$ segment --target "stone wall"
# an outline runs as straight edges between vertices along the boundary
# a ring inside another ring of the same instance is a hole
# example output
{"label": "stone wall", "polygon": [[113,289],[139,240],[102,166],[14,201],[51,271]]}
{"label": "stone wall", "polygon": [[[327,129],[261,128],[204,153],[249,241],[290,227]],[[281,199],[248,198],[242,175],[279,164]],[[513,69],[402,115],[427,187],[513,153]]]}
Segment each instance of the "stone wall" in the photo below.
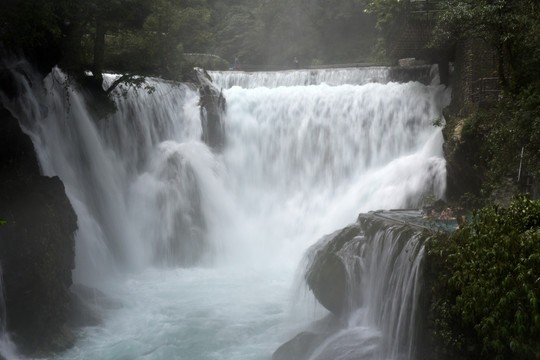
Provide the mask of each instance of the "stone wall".
{"label": "stone wall", "polygon": [[456,44],[454,58],[454,69],[452,77],[452,102],[449,109],[451,114],[456,115],[465,115],[474,108],[475,104],[474,94],[479,90],[476,85],[481,78],[492,78],[497,76],[497,67],[496,52],[481,40],[468,39],[460,41]]}
{"label": "stone wall", "polygon": [[478,97],[478,79],[496,77],[496,52],[480,40],[465,40],[457,43],[454,58],[454,70],[452,76],[452,100],[450,106],[444,110],[446,124],[443,130],[444,142],[443,146],[447,167],[447,196],[450,201],[458,201],[462,195],[467,193],[478,195],[484,180],[484,169],[479,164],[483,137],[478,133],[467,131],[467,119],[481,106],[485,106],[484,102],[479,100],[482,96]]}

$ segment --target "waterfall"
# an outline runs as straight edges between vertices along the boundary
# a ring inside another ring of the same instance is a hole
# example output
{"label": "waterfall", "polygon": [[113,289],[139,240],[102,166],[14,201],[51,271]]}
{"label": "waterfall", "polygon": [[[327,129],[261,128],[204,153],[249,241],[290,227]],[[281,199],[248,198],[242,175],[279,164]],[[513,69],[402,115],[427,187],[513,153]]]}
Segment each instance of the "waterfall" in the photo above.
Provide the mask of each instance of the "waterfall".
{"label": "waterfall", "polygon": [[[256,211],[260,212],[258,228],[264,228],[269,221],[280,225],[271,229],[273,236],[268,247],[258,247],[266,254],[275,250],[275,241],[296,234],[301,238],[309,235],[310,241],[350,222],[358,212],[376,209],[416,207],[421,205],[422,196],[430,193],[442,198],[445,187],[445,165],[442,155],[442,140],[440,130],[431,125],[432,120],[440,116],[441,107],[447,99],[447,94],[441,86],[426,86],[413,82],[404,84],[392,83],[387,84],[371,83],[363,85],[343,84],[338,86],[318,85],[247,89],[235,86],[224,91],[228,102],[228,114],[225,122],[228,145],[223,154],[233,192],[242,199],[236,203],[239,210],[244,209],[242,217],[250,218]],[[212,73],[217,83],[221,82],[220,76],[230,76],[225,73]],[[300,251],[305,248],[306,242],[300,240],[293,243],[300,245]]]}
{"label": "waterfall", "polygon": [[[343,323],[340,328],[318,335],[321,338],[317,346],[306,351],[310,360],[335,359],[414,359],[417,352],[418,319],[422,317],[418,309],[418,302],[422,287],[422,263],[424,251],[424,243],[421,233],[422,228],[390,219],[381,212],[361,214],[357,222],[312,246],[307,253],[306,280],[322,304],[338,315]],[[421,219],[420,211],[393,212],[392,216],[404,219],[412,214],[413,218]],[[330,297],[332,293],[340,295],[341,303]]]}
{"label": "waterfall", "polygon": [[197,90],[149,78],[155,92],[129,91],[126,97],[115,96],[117,111],[98,118],[86,94],[69,85],[64,74],[55,68],[43,83],[18,73],[20,85],[25,87],[23,99],[9,105],[34,143],[44,175],[59,175],[78,217],[74,281],[97,288],[123,306],[103,309],[104,324],[82,330],[78,346],[54,359],[122,358],[265,359],[286,339],[314,319],[312,313],[290,314],[291,285],[304,251],[320,237],[350,223],[358,213],[375,209],[419,206],[425,194],[443,195],[445,190],[445,170],[440,129],[431,125],[450,98],[443,86],[387,82],[385,68],[286,72],[269,74],[211,73],[228,102],[224,123],[226,140],[222,152],[214,152],[202,142]]}
{"label": "waterfall", "polygon": [[259,87],[300,86],[319,85],[323,83],[333,86],[346,84],[355,85],[363,85],[369,83],[381,83],[385,84],[392,81],[408,81],[412,79],[421,82],[439,82],[438,65],[429,66],[425,65],[424,66],[404,67],[396,67],[392,68],[384,67],[362,67],[319,69],[306,69],[300,70],[257,72],[244,72],[234,71],[218,72],[216,71],[211,73],[218,88],[229,88],[234,86],[238,86],[251,89]]}
{"label": "waterfall", "polygon": [[0,359],[13,360],[19,359],[18,355],[16,351],[16,346],[12,341],[7,331],[6,325],[6,316],[5,293],[3,283],[3,276],[1,264],[0,265]]}
{"label": "waterfall", "polygon": [[290,86],[300,86],[317,85],[324,83],[331,85],[340,85],[344,84],[361,85],[373,82],[379,82],[384,83],[388,82],[388,76],[389,72],[388,68],[382,67],[366,67],[364,68],[332,69],[323,70],[319,69],[272,72],[257,72],[251,73],[231,71],[225,72],[211,72],[217,87],[223,88],[229,88],[233,86],[239,86],[243,88],[269,87]]}

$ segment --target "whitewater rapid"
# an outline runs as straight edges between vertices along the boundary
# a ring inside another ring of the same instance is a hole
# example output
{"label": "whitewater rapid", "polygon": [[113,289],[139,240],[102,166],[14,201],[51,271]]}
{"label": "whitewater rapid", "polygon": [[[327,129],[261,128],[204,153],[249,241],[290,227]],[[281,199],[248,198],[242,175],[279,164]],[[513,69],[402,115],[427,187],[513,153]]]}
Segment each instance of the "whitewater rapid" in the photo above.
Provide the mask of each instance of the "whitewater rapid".
{"label": "whitewater rapid", "polygon": [[224,359],[270,359],[274,350],[310,322],[326,314],[295,281],[303,252],[322,236],[353,221],[361,211],[421,206],[423,195],[444,196],[445,170],[440,129],[432,125],[449,99],[448,90],[437,84],[426,86],[414,81],[406,84],[373,82],[374,75],[383,78],[386,70],[381,68],[359,75],[359,70],[328,71],[318,80],[290,80],[301,73],[248,74],[210,73],[228,101],[224,122],[226,141],[222,152],[214,152],[202,142],[197,90],[150,79],[156,91],[150,94],[140,90],[115,99],[119,111],[102,119],[93,118],[81,93],[62,87],[63,75],[57,68],[45,81],[46,95],[28,85],[27,97],[12,109],[26,115],[21,123],[34,142],[44,174],[60,176],[79,219],[76,240],[76,267],[73,281],[100,290],[108,300],[92,304],[103,320],[99,325],[81,329],[75,347],[50,359]]}

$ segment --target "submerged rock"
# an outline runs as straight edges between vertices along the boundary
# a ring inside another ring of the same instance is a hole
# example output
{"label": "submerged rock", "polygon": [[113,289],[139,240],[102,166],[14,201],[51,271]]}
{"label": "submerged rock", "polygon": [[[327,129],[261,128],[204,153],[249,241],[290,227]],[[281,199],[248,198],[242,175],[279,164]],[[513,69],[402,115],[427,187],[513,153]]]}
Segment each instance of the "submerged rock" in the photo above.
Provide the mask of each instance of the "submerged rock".
{"label": "submerged rock", "polygon": [[275,360],[288,360],[292,359],[299,360],[307,360],[316,348],[323,342],[326,337],[324,334],[318,334],[305,331],[307,332],[301,332],[292,339],[280,346],[274,353],[272,359]]}
{"label": "submerged rock", "polygon": [[272,360],[308,360],[316,349],[334,333],[344,326],[337,317],[332,314],[330,314],[322,319],[313,323],[310,327],[282,345],[273,353]]}

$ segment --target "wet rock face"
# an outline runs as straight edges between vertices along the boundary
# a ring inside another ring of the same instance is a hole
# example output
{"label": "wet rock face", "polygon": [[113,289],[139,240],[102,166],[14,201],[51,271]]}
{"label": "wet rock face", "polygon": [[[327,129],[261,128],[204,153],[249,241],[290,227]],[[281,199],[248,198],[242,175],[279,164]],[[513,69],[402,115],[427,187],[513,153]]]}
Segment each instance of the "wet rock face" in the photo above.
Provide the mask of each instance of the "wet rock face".
{"label": "wet rock face", "polygon": [[346,280],[347,276],[345,266],[340,257],[334,254],[327,254],[322,258],[311,268],[309,274],[305,277],[308,283],[315,296],[323,306],[336,315],[341,315],[345,309],[345,301],[348,297],[348,292]]}
{"label": "wet rock face", "polygon": [[309,287],[313,292],[320,304],[337,316],[345,314],[348,310],[349,291],[347,269],[339,253],[342,247],[362,232],[358,224],[353,224],[340,231],[329,236],[330,240],[321,247],[316,247],[312,248],[313,260],[306,272],[305,278]]}
{"label": "wet rock face", "polygon": [[200,95],[201,119],[203,130],[203,139],[212,149],[220,150],[224,147],[225,137],[224,130],[222,122],[225,109],[225,99],[220,91],[219,94],[215,88],[205,85],[199,89]]}
{"label": "wet rock face", "polygon": [[451,113],[446,108],[444,115],[448,121],[442,131],[444,139],[443,150],[446,161],[447,175],[447,187],[446,196],[451,200],[459,200],[462,195],[468,193],[479,195],[485,174],[485,164],[476,157],[481,151],[483,136],[474,132],[467,131],[463,131],[466,119],[460,119]]}
{"label": "wet rock face", "polygon": [[200,97],[199,104],[201,112],[201,122],[203,131],[202,140],[209,146],[215,150],[221,150],[225,143],[225,134],[223,124],[223,119],[226,108],[226,101],[221,91],[215,87],[209,74],[205,71],[201,69],[194,69],[189,78],[188,81],[195,85],[199,90]]}
{"label": "wet rock face", "polygon": [[0,217],[6,221],[5,225],[0,226],[0,260],[2,264],[7,316],[7,329],[21,352],[37,356],[64,349],[73,343],[74,338],[67,326],[67,316],[70,306],[70,298],[69,287],[72,282],[71,271],[74,266],[74,233],[77,228],[77,217],[65,193],[64,186],[58,177],[51,178],[40,175],[33,145],[29,137],[22,132],[17,121],[4,109],[0,107],[0,155],[3,159],[0,163]]}

